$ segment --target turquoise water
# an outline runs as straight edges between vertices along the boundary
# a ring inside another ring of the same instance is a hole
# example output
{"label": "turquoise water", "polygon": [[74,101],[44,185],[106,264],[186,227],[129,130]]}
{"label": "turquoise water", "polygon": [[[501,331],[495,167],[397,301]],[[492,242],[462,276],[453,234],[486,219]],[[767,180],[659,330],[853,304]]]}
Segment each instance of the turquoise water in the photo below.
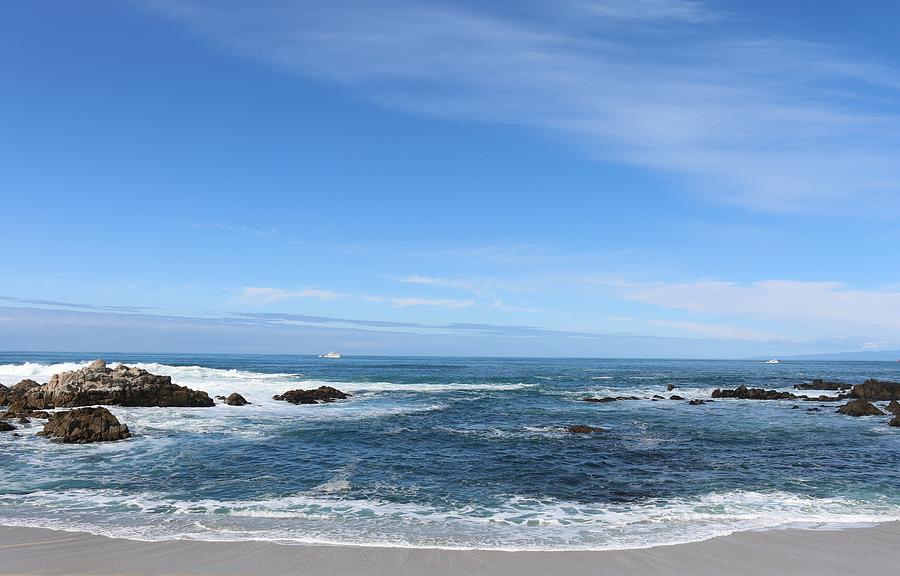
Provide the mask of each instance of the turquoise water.
{"label": "turquoise water", "polygon": [[[854,418],[834,414],[834,406],[807,413],[817,402],[723,400],[694,407],[685,402],[645,400],[594,404],[578,401],[585,396],[668,394],[667,383],[684,398],[708,398],[713,388],[744,385],[789,390],[794,384],[820,377],[858,382],[870,377],[900,380],[900,363],[709,361],[359,357],[332,361],[302,356],[234,355],[105,355],[107,362],[124,362],[173,377],[174,382],[217,395],[239,392],[254,404],[245,407],[183,408],[111,408],[135,433],[127,442],[79,446],[57,444],[35,435],[41,425],[21,428],[22,437],[0,434],[0,523],[72,529],[144,539],[190,538],[216,540],[262,539],[283,541],[496,549],[594,549],[627,548],[697,540],[740,530],[796,525],[816,527],[900,519],[900,429],[888,428],[886,417]],[[45,382],[51,373],[75,368],[99,355],[0,353],[0,381],[8,386],[27,376]],[[325,382],[353,395],[347,402],[301,407],[271,400],[272,395],[291,389],[317,387]],[[607,429],[595,435],[568,435],[562,427],[582,423]]]}

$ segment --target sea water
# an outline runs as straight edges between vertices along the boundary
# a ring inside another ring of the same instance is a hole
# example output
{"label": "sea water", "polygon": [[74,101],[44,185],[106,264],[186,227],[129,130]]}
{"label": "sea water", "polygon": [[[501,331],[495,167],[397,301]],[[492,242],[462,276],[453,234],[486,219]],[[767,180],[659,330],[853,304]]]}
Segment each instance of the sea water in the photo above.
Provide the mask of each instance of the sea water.
{"label": "sea water", "polygon": [[[0,524],[55,528],[139,539],[262,540],[297,543],[520,550],[590,550],[632,548],[695,541],[738,531],[793,526],[827,528],[900,519],[900,429],[887,427],[887,417],[848,418],[817,402],[723,400],[692,407],[686,400],[709,397],[713,389],[745,386],[784,390],[819,377],[856,383],[870,377],[900,380],[900,364],[885,362],[799,362],[566,359],[351,357],[333,361],[305,356],[243,355],[0,354],[0,382],[8,386],[28,377],[44,383],[53,373],[80,368],[96,357],[137,366],[213,396],[240,392],[252,405],[205,408],[109,408],[134,434],[124,442],[66,446],[36,435],[43,421],[20,425],[18,437],[0,433]],[[271,399],[276,393],[326,384],[352,394],[349,400],[317,405],[293,405]],[[633,396],[647,399],[596,404],[580,401],[587,396]],[[602,426],[604,433],[567,434],[566,425]],[[686,401],[650,401],[649,397],[680,394]]]}

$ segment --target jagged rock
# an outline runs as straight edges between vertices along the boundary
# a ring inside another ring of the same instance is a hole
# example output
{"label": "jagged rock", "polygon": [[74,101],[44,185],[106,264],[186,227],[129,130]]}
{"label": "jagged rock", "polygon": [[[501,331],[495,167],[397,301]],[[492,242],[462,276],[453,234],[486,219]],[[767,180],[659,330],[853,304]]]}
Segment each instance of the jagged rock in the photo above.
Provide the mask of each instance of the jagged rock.
{"label": "jagged rock", "polygon": [[280,395],[273,396],[274,400],[286,401],[295,404],[311,404],[332,402],[337,399],[347,399],[350,395],[330,386],[320,386],[319,388],[310,390],[297,389],[288,391]]}
{"label": "jagged rock", "polygon": [[121,440],[131,436],[127,425],[120,423],[116,417],[107,409],[103,407],[87,407],[52,414],[42,431],[37,434],[58,439],[64,443],[86,443]]}
{"label": "jagged rock", "polygon": [[577,434],[586,434],[604,432],[604,429],[598,427],[594,427],[586,425],[573,425],[566,428],[567,432]]}
{"label": "jagged rock", "polygon": [[107,367],[104,361],[98,360],[85,368],[53,375],[47,384],[30,388],[16,401],[21,403],[23,409],[35,409],[99,405],[186,407],[204,407],[213,406],[213,400],[204,392],[173,384],[170,377],[151,374],[139,368],[120,365],[113,369]]}
{"label": "jagged rock", "polygon": [[896,416],[900,416],[900,403],[895,398],[887,405],[886,410]]}
{"label": "jagged rock", "polygon": [[794,389],[804,390],[808,390],[812,389],[817,390],[831,390],[840,391],[852,389],[852,385],[844,382],[834,381],[826,381],[822,379],[815,379],[810,383],[803,383],[794,385]]}
{"label": "jagged rock", "polygon": [[9,404],[9,400],[8,396],[9,392],[9,388],[1,383],[0,384],[0,406],[4,406]]}
{"label": "jagged rock", "polygon": [[250,404],[243,396],[237,393],[231,393],[225,400],[225,404],[232,406],[242,406]]}
{"label": "jagged rock", "polygon": [[740,399],[763,400],[791,399],[802,398],[806,398],[806,396],[797,396],[788,392],[779,392],[775,390],[767,390],[760,388],[748,388],[742,385],[733,390],[723,389],[717,389],[713,391],[712,398],[735,398]]}
{"label": "jagged rock", "polygon": [[853,416],[885,415],[884,413],[870,402],[860,399],[856,400],[853,400],[838,408],[837,412],[843,414]]}
{"label": "jagged rock", "polygon": [[900,382],[882,381],[874,379],[869,379],[862,384],[854,385],[850,393],[850,397],[872,401],[879,401],[900,400]]}
{"label": "jagged rock", "polygon": [[4,421],[0,421],[0,432],[12,431],[17,429],[17,427]]}
{"label": "jagged rock", "polygon": [[581,399],[586,402],[599,403],[604,403],[617,401],[624,400],[640,400],[640,398],[635,396],[621,396],[617,397],[611,397],[591,398],[587,398]]}
{"label": "jagged rock", "polygon": [[674,395],[670,396],[669,400],[676,400],[680,401],[685,399],[684,398],[678,395]]}
{"label": "jagged rock", "polygon": [[889,426],[894,427],[900,427],[900,416],[895,416],[890,420],[889,425]]}
{"label": "jagged rock", "polygon": [[40,386],[40,384],[30,379],[25,379],[11,387],[7,387],[0,384],[0,406],[13,404],[24,394],[29,390]]}

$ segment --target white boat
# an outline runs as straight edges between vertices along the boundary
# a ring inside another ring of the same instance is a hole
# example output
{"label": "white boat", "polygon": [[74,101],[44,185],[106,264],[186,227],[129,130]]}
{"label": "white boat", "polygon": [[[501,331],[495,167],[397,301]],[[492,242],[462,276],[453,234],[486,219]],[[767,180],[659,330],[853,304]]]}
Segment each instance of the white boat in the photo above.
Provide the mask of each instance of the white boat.
{"label": "white boat", "polygon": [[778,364],[781,362],[777,359],[771,359],[764,362],[767,364]]}
{"label": "white boat", "polygon": [[318,355],[319,358],[332,359],[341,359],[342,355],[338,352],[333,351],[328,353]]}

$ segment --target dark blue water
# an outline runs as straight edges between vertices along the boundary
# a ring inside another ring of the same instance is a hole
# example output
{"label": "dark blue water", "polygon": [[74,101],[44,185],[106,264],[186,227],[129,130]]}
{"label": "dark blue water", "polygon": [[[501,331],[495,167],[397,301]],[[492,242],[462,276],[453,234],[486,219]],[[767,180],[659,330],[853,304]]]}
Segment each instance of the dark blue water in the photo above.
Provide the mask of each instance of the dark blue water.
{"label": "dark blue water", "polygon": [[[789,390],[795,384],[817,378],[859,382],[870,377],[900,380],[900,363],[711,361],[421,358],[346,358],[339,361],[297,356],[181,355],[107,355],[106,361],[132,363],[213,395],[240,392],[254,405],[205,409],[113,408],[136,435],[126,442],[66,447],[33,435],[41,425],[21,430],[23,437],[0,436],[0,523],[61,527],[140,538],[266,539],[305,542],[342,542],[448,547],[589,549],[631,547],[694,540],[738,530],[794,524],[815,525],[900,519],[900,430],[887,427],[887,417],[852,418],[835,414],[834,407],[805,402],[724,400],[695,407],[679,401],[650,401],[654,394],[708,399],[713,388],[742,385]],[[0,353],[0,382],[9,385],[26,376],[41,380],[98,356],[94,355]],[[327,405],[295,406],[271,400],[272,394],[328,383],[352,394],[351,400]],[[647,399],[599,404],[580,402],[585,396],[634,395]],[[605,433],[570,435],[563,428],[574,423],[603,427]]]}

